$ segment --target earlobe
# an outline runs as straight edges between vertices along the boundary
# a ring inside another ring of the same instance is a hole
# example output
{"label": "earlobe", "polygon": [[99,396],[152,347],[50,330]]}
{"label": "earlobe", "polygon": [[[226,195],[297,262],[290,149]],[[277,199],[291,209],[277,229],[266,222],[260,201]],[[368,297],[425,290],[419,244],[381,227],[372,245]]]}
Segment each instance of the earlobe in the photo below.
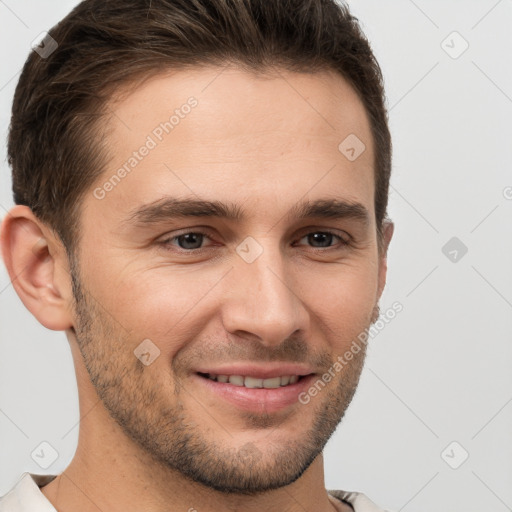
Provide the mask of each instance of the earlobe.
{"label": "earlobe", "polygon": [[4,220],[1,227],[0,240],[3,258],[12,284],[23,303],[42,325],[53,330],[65,330],[72,327],[71,302],[71,281],[68,270],[67,257],[61,242],[32,212],[27,206],[18,205],[10,210]]}

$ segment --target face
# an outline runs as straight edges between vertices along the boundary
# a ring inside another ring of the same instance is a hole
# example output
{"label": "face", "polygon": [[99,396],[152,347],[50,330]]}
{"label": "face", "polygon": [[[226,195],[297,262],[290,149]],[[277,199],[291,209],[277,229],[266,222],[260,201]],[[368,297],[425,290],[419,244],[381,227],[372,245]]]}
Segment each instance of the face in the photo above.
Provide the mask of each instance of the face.
{"label": "face", "polygon": [[[384,260],[379,258],[374,211],[374,150],[364,107],[353,90],[340,76],[327,72],[306,75],[288,72],[261,77],[233,67],[223,70],[214,67],[175,72],[154,78],[109,107],[112,114],[105,131],[111,159],[107,170],[84,199],[81,217],[81,238],[73,273],[76,341],[98,396],[129,439],[164,466],[223,492],[254,493],[286,485],[297,479],[320,453],[351,401],[364,361],[364,347],[340,370],[335,363],[372,321],[383,284]],[[327,384],[317,385],[326,373],[332,376]],[[315,397],[308,391],[317,384]]]}

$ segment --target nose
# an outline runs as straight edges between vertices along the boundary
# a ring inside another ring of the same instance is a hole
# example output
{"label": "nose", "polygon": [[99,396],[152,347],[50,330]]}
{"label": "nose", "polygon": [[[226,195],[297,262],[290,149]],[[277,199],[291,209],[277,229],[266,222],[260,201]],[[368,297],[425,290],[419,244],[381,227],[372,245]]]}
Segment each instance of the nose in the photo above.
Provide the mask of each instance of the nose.
{"label": "nose", "polygon": [[230,333],[239,337],[252,338],[257,337],[261,344],[269,346],[275,346],[280,344],[298,331],[307,332],[309,325],[309,315],[300,295],[295,279],[281,254],[277,249],[273,251],[266,249],[253,263],[248,263],[239,258],[235,263],[235,267],[228,275],[228,282],[224,283],[227,291],[223,294],[222,319],[224,327]]}

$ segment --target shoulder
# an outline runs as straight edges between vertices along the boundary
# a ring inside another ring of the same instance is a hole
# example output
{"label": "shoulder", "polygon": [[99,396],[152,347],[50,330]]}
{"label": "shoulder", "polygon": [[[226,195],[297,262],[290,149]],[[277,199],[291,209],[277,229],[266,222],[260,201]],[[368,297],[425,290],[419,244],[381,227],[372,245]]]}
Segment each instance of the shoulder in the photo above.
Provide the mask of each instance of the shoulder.
{"label": "shoulder", "polygon": [[335,498],[351,505],[355,512],[391,512],[386,510],[379,507],[365,495],[359,492],[349,492],[338,490],[328,490],[328,493]]}
{"label": "shoulder", "polygon": [[55,509],[42,493],[39,487],[44,485],[53,479],[56,475],[37,475],[24,472],[21,476],[11,490],[4,495],[0,497],[0,512],[55,512]]}

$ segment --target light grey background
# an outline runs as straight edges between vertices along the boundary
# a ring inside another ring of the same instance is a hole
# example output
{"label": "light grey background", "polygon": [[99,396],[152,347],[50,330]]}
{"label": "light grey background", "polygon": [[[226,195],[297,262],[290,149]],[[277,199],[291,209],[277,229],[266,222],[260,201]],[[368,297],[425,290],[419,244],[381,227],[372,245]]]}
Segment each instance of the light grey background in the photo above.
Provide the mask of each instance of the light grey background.
{"label": "light grey background", "polygon": [[[325,452],[327,487],[363,491],[379,504],[398,511],[512,511],[512,255],[512,35],[512,0],[354,0],[349,4],[360,19],[384,71],[394,146],[394,163],[389,212],[397,227],[390,250],[388,284],[380,307],[385,310],[398,300],[405,309],[372,339],[367,364],[355,400]],[[72,361],[65,335],[46,330],[25,310],[2,267],[0,275],[0,494],[7,492],[23,472],[60,473],[72,459],[78,438],[78,402]],[[9,169],[5,160],[5,145],[11,100],[18,76],[33,39],[64,16],[78,2],[61,0],[49,2],[0,0],[0,122],[1,138],[0,213],[2,218],[12,204]],[[30,453],[44,440],[57,449],[59,457],[46,471],[37,466]],[[443,254],[442,247],[454,236],[469,249],[464,256],[449,246]],[[455,59],[466,43],[469,48]]]}

